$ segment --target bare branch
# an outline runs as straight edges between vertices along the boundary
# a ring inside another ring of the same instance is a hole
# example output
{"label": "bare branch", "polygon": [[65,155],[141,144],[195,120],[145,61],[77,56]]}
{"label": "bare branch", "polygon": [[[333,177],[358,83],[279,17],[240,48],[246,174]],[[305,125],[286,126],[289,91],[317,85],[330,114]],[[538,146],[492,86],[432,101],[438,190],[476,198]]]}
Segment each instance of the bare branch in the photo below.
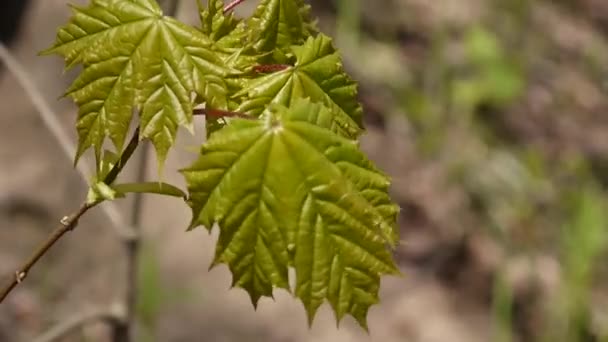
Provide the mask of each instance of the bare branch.
{"label": "bare branch", "polygon": [[79,218],[94,206],[90,204],[85,204],[80,207],[80,209],[69,216],[63,218],[58,226],[48,238],[15,273],[13,279],[4,287],[0,293],[0,304],[15,287],[24,281],[32,267],[39,261],[41,257],[45,255],[52,246],[68,232],[73,230],[77,226]]}
{"label": "bare branch", "polygon": [[[100,319],[112,321],[115,341],[122,342],[127,342],[131,340],[130,332],[135,320],[135,315],[137,280],[137,256],[139,252],[139,232],[134,227],[139,225],[142,203],[141,194],[137,194],[133,210],[131,226],[125,225],[121,215],[115,207],[109,203],[102,207],[121,238],[126,248],[128,265],[126,306],[124,319],[120,319],[114,313],[98,311],[80,315],[57,326],[41,337],[36,341],[41,342],[55,341],[81,326],[92,320]],[[25,70],[4,45],[0,44],[0,57],[28,95],[39,113],[42,119],[59,143],[66,156],[71,159],[76,153],[76,148],[69,138],[64,134],[61,124],[37,87]],[[88,210],[97,205],[85,203],[77,212],[62,219],[61,223],[41,246],[34,253],[16,273],[0,294],[1,303],[17,285],[24,281],[32,267],[68,232],[77,227],[78,221]],[[113,167],[103,181],[109,185],[114,182],[139,145],[139,126],[135,131],[131,140],[121,155],[120,159]],[[169,15],[174,15],[180,0],[166,0],[164,4]],[[143,180],[147,163],[147,154],[145,150],[140,165],[139,180]],[[82,162],[76,167],[86,184],[89,172]]]}
{"label": "bare branch", "polygon": [[97,322],[105,323],[111,326],[115,326],[121,323],[124,319],[119,310],[112,310],[94,309],[89,311],[79,313],[58,324],[42,335],[36,338],[33,342],[54,342],[59,341],[89,324]]}
{"label": "bare branch", "polygon": [[[85,202],[78,211],[68,216],[65,216],[61,219],[60,224],[47,239],[34,253],[15,273],[11,280],[3,289],[0,293],[0,303],[4,300],[13,289],[24,281],[30,270],[66,233],[75,229],[81,216],[85,214],[88,210],[100,203],[89,203]],[[109,185],[114,181],[119,173],[132,155],[139,143],[139,128],[136,129],[130,142],[121,155],[120,161],[114,165],[106,177],[103,182]],[[132,241],[137,241],[138,236],[135,232],[132,236],[123,238],[126,244]]]}
{"label": "bare branch", "polygon": [[[137,127],[133,133],[131,138],[121,155],[120,158],[103,180],[103,182],[109,185],[113,184],[119,174],[126,165],[128,161],[132,156],[139,144],[140,127]],[[130,227],[134,230],[136,228]]]}

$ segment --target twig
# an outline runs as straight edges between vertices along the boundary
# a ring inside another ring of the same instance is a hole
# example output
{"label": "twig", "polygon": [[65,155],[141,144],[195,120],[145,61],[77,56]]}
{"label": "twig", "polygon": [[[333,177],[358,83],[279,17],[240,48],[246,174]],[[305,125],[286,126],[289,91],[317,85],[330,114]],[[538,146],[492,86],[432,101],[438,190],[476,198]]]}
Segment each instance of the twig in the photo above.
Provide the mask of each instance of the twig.
{"label": "twig", "polygon": [[[12,279],[0,293],[0,304],[14,288],[25,280],[30,270],[39,260],[43,256],[47,253],[49,249],[55,245],[66,233],[73,230],[77,227],[79,218],[89,210],[97,205],[97,203],[87,203],[85,202],[78,211],[61,219],[60,224],[47,239],[34,253],[15,273]],[[112,169],[104,180],[104,183],[111,184],[116,178],[116,176],[124,166],[126,162],[132,155],[139,142],[138,128],[124,151],[121,155],[120,162],[114,165]],[[130,238],[124,240],[129,241],[136,239],[137,235],[133,234]]]}
{"label": "twig", "polygon": [[224,13],[226,13],[232,10],[245,1],[246,0],[235,0],[233,1],[224,7]]}
{"label": "twig", "polygon": [[120,313],[115,310],[104,310],[96,309],[88,312],[79,313],[58,324],[42,335],[36,338],[33,342],[54,342],[59,341],[70,335],[75,331],[91,323],[98,322],[106,323],[111,326],[115,326],[124,320]]}
{"label": "twig", "polygon": [[[71,161],[76,152],[76,148],[64,132],[58,119],[58,115],[52,111],[51,107],[44,98],[41,92],[37,87],[25,69],[0,41],[0,58],[29,97],[44,123],[49,129],[52,134],[57,140],[62,150],[66,156]],[[110,221],[117,234],[123,239],[132,239],[134,234],[133,230],[126,225],[120,213],[112,203],[107,203],[101,207],[107,217]],[[77,168],[83,181],[87,184],[89,172],[84,163],[78,163]]]}
{"label": "twig", "polygon": [[[131,138],[129,142],[123,151],[119,160],[113,167],[103,180],[103,182],[109,185],[113,183],[116,179],[131,157],[137,148],[139,144],[140,127],[137,127],[133,133]],[[133,227],[130,228],[134,229]]]}
{"label": "twig", "polygon": [[[124,317],[119,317],[114,313],[106,311],[97,311],[80,315],[58,325],[35,341],[40,342],[48,342],[57,340],[67,335],[76,329],[93,320],[106,320],[111,323],[114,333],[114,342],[126,342],[131,341],[131,330],[136,319],[137,269],[139,249],[139,233],[137,227],[140,222],[142,206],[142,199],[141,194],[136,194],[130,227],[125,225],[121,215],[115,207],[109,203],[102,208],[116,229],[124,244],[127,255],[127,291]],[[43,121],[58,141],[65,155],[71,159],[76,152],[76,148],[64,132],[57,117],[25,70],[4,45],[0,44],[0,57],[28,95],[39,113]],[[0,293],[0,304],[15,287],[25,280],[30,270],[66,233],[73,230],[78,224],[78,220],[90,209],[97,204],[83,204],[77,212],[61,220],[61,224],[15,274],[13,278]],[[112,184],[115,180],[137,148],[139,141],[139,128],[137,128],[119,160],[104,179],[104,184]],[[142,181],[145,177],[145,172],[147,164],[147,154],[144,150],[140,164],[138,175],[138,181]],[[178,6],[179,0],[169,0],[164,3],[168,15],[174,15]],[[80,174],[86,184],[89,173],[84,163],[80,163],[77,167]]]}
{"label": "twig", "polygon": [[15,287],[24,281],[32,267],[39,261],[42,256],[46,254],[51,247],[66,233],[72,230],[76,227],[81,216],[94,206],[90,204],[83,204],[80,209],[69,216],[64,217],[61,221],[59,225],[47,239],[15,273],[12,280],[4,287],[0,293],[0,304]]}

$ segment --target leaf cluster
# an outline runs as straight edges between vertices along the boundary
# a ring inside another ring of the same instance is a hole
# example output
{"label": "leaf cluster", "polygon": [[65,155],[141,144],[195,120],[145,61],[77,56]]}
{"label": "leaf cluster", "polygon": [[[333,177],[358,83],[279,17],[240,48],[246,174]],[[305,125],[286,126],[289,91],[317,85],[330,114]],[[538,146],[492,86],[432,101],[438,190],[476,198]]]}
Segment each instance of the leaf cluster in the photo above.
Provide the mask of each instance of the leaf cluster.
{"label": "leaf cluster", "polygon": [[[341,57],[329,37],[319,32],[304,0],[261,0],[252,16],[242,19],[224,10],[224,2],[219,0],[199,1],[200,27],[192,27],[164,15],[155,0],[92,0],[88,7],[72,6],[73,14],[68,23],[59,30],[55,44],[43,53],[62,55],[68,69],[78,65],[83,69],[64,95],[73,99],[79,108],[76,124],[79,140],[76,162],[88,149],[93,149],[98,168],[96,179],[102,179],[112,163],[116,163],[131,127],[137,125],[140,140],[148,139],[154,144],[160,170],[181,126],[193,132],[194,113],[206,112],[207,138],[196,161],[182,171],[188,186],[187,202],[193,210],[192,228],[202,225],[210,229],[217,225],[221,231],[213,264],[226,263],[232,272],[234,285],[246,289],[255,305],[261,297],[271,296],[276,287],[293,292],[303,302],[311,322],[319,306],[328,301],[340,319],[349,313],[365,328],[368,308],[377,302],[381,275],[398,273],[390,253],[397,240],[395,221],[398,210],[388,196],[389,179],[359,150],[358,138],[362,132],[362,108],[357,99],[357,85],[344,70]],[[181,190],[165,183],[102,187],[95,181],[90,193],[91,201],[111,200],[127,192],[152,192],[180,196]],[[289,282],[288,268],[295,269],[295,281]],[[104,151],[104,146],[108,141],[117,152]]]}

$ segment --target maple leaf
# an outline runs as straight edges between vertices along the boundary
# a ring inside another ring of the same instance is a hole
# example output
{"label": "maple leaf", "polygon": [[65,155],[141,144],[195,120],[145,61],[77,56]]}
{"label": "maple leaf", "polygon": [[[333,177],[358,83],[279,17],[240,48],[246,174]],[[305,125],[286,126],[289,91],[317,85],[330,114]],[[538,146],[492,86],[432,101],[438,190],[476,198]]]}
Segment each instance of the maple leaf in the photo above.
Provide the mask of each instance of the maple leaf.
{"label": "maple leaf", "polygon": [[289,48],[293,45],[300,45],[309,37],[317,33],[316,24],[311,21],[310,16],[310,6],[306,4],[303,0],[263,0],[257,7],[253,15],[249,21],[249,26],[252,28],[250,38],[258,52],[272,52],[277,49],[284,49]]}
{"label": "maple leaf", "polygon": [[[221,0],[208,0],[205,7],[202,0],[197,0],[202,32],[209,36],[214,42],[213,49],[226,65],[236,70],[244,70],[257,63],[260,56],[253,48],[253,44],[247,41],[247,31],[245,25],[245,21],[235,18],[233,12],[228,13],[224,13],[224,2]],[[224,119],[220,118],[206,116],[206,130],[208,136],[225,125]],[[237,78],[227,79],[229,90],[235,89],[239,89]],[[214,108],[227,110],[229,106],[227,102],[215,104]],[[237,82],[236,86],[230,87],[230,81]]]}
{"label": "maple leaf", "polygon": [[174,142],[178,127],[192,128],[192,112],[195,92],[206,101],[223,104],[227,95],[222,79],[229,71],[221,59],[211,51],[212,41],[200,31],[163,15],[157,3],[152,0],[95,0],[87,7],[72,6],[73,14],[68,24],[59,30],[55,44],[43,54],[55,53],[64,56],[68,68],[82,63],[83,70],[66,93],[80,107],[77,122],[79,143],[76,160],[90,147],[94,147],[96,158],[99,163],[103,143],[108,136],[119,152],[122,148],[135,112],[139,113],[140,139],[148,138],[155,145],[160,166]]}
{"label": "maple leaf", "polygon": [[[396,226],[396,217],[400,209],[393,204],[387,192],[387,184],[384,178],[380,178],[375,182],[368,181],[375,176],[362,172],[365,170],[372,170],[372,173],[380,173],[370,161],[362,154],[340,154],[342,149],[335,149],[327,156],[331,159],[336,158],[336,163],[366,199],[370,203],[375,206],[376,210],[384,217],[385,221],[391,224],[381,226],[386,229],[383,232],[388,240],[394,242],[398,239],[398,234],[395,230],[390,228]],[[348,132],[343,131],[344,123],[338,122],[340,117],[335,115],[326,107],[319,103],[312,103],[307,99],[297,99],[289,110],[284,112],[284,116],[290,120],[307,122],[326,129],[344,137],[348,137]],[[363,166],[363,169],[359,168],[353,168],[353,164]],[[347,161],[339,161],[338,158],[351,158]]]}
{"label": "maple leaf", "polygon": [[295,65],[284,70],[244,81],[243,88],[232,97],[241,101],[236,110],[256,116],[261,115],[272,102],[289,106],[298,98],[309,98],[314,102],[320,102],[329,108],[348,137],[356,137],[362,130],[362,108],[357,99],[357,85],[344,71],[339,53],[335,50],[329,37],[321,34],[314,38],[309,38],[302,46],[293,46],[292,50],[296,57]]}
{"label": "maple leaf", "polygon": [[201,30],[215,42],[218,47],[231,48],[235,48],[243,45],[246,35],[244,27],[246,22],[235,17],[233,12],[228,13],[224,13],[224,2],[221,0],[207,0],[207,6],[203,5],[202,0],[197,0],[201,25]]}
{"label": "maple leaf", "polygon": [[258,120],[235,119],[218,131],[203,145],[200,157],[192,166],[182,171],[187,181],[193,213],[192,227],[203,225],[210,229],[217,223],[220,231],[214,263],[226,263],[232,272],[234,285],[247,289],[254,304],[263,296],[271,296],[274,287],[289,289],[288,266],[294,266],[296,275],[295,294],[302,300],[311,322],[320,305],[326,300],[330,302],[339,320],[349,313],[365,328],[368,308],[378,301],[380,275],[397,273],[391,254],[390,246],[396,244],[395,217],[398,209],[388,198],[389,181],[359,150],[356,143],[332,132],[333,122],[323,118],[328,111],[303,99],[296,103],[296,110],[275,104]]}

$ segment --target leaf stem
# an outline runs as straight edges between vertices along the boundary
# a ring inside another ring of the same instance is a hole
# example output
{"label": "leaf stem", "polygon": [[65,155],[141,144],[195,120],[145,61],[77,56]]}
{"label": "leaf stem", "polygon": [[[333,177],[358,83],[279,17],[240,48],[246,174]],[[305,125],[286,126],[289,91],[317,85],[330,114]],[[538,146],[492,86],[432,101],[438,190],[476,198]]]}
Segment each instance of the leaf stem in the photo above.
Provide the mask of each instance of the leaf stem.
{"label": "leaf stem", "polygon": [[270,73],[284,70],[290,67],[291,67],[291,65],[285,64],[261,64],[263,65],[258,65],[254,66],[253,70],[257,73]]}
{"label": "leaf stem", "polygon": [[121,194],[133,193],[138,194],[155,194],[168,196],[186,199],[187,195],[179,188],[171,184],[163,182],[139,182],[135,183],[114,184],[111,188]]}
{"label": "leaf stem", "polygon": [[224,7],[224,13],[226,13],[232,10],[239,5],[245,1],[246,0],[234,0]]}

